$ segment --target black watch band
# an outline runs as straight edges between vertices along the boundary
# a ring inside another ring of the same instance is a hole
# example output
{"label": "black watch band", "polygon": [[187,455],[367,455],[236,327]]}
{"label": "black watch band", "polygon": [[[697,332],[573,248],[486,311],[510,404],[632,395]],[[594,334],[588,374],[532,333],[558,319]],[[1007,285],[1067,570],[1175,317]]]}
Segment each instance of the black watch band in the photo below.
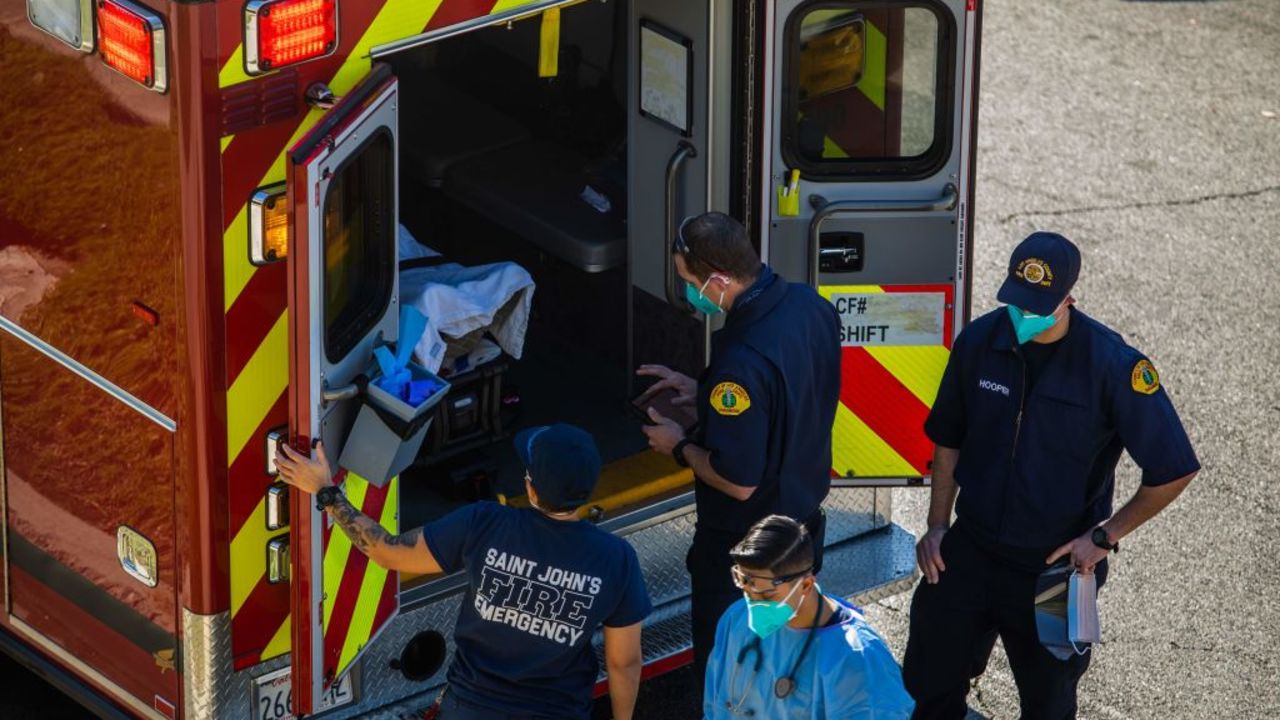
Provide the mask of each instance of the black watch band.
{"label": "black watch band", "polygon": [[1114,552],[1119,552],[1119,542],[1112,543],[1107,533],[1103,527],[1099,526],[1094,528],[1091,534],[1091,540],[1097,547]]}
{"label": "black watch band", "polygon": [[343,497],[342,491],[338,486],[330,485],[319,490],[315,496],[317,510],[323,511],[337,502],[339,498]]}
{"label": "black watch band", "polygon": [[672,458],[682,467],[689,467],[689,464],[684,454],[684,450],[689,445],[694,443],[688,438],[683,438],[672,448]]}

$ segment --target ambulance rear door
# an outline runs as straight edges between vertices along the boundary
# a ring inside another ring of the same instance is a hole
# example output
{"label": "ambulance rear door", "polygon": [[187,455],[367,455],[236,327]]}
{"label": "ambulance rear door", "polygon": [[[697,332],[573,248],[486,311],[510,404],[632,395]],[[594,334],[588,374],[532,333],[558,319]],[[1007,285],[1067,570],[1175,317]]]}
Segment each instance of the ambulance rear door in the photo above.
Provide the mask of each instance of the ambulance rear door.
{"label": "ambulance rear door", "polygon": [[785,278],[807,280],[837,307],[842,322],[842,389],[834,430],[832,475],[837,485],[903,485],[927,483],[933,448],[921,429],[932,403],[956,333],[967,318],[980,15],[976,0],[841,1],[825,0],[775,0],[767,16],[765,96],[771,100],[763,118],[762,240],[771,263]]}
{"label": "ambulance rear door", "polygon": [[[292,215],[288,260],[288,297],[290,438],[296,447],[309,449],[314,439],[323,439],[330,463],[336,466],[360,399],[356,376],[368,373],[375,345],[396,340],[398,319],[397,232],[398,191],[397,142],[397,82],[386,65],[375,65],[372,73],[345,96],[289,151],[288,194]],[[310,714],[348,701],[353,689],[349,673],[364,649],[398,610],[398,576],[369,562],[340,528],[334,527],[309,496],[293,490],[290,506],[291,651],[295,714]],[[398,487],[396,478],[380,487],[348,472],[341,477],[345,495],[353,505],[394,533],[398,532]]]}

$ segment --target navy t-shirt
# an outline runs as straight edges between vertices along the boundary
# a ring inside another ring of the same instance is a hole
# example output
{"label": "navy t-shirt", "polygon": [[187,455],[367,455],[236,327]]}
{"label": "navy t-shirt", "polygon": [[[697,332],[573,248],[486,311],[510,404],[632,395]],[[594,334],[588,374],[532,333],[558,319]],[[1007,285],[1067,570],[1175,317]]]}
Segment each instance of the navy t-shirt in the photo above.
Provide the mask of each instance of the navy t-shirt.
{"label": "navy t-shirt", "polygon": [[449,691],[468,704],[525,717],[590,718],[591,694],[599,670],[591,636],[599,626],[624,627],[642,621],[652,609],[634,549],[624,540],[583,521],[557,521],[536,510],[482,502],[467,506],[423,527],[425,543],[445,572],[466,571],[469,583],[455,628],[456,655],[448,673]]}

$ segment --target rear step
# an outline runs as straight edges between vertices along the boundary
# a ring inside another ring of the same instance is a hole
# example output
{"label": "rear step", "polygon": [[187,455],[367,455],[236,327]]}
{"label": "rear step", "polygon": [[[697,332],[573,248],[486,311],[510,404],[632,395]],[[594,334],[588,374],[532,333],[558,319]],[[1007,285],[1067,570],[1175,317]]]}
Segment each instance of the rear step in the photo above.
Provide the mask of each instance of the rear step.
{"label": "rear step", "polygon": [[[892,524],[827,547],[820,579],[824,592],[847,598],[856,605],[863,606],[910,589],[916,579],[914,546],[917,538],[897,524]],[[688,597],[660,604],[647,621],[642,638],[645,679],[656,677],[691,663]],[[362,717],[398,720],[423,717],[424,708],[434,702],[439,690],[438,686],[400,702],[368,713]],[[607,682],[602,675],[593,693],[598,697],[607,692]],[[598,656],[602,657],[601,636],[598,632],[594,640]]]}

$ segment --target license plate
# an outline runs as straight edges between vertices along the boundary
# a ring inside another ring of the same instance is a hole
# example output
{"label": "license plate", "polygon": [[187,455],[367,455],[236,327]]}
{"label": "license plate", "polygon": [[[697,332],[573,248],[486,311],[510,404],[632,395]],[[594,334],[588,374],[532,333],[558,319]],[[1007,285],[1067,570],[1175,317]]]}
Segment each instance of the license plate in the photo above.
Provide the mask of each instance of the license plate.
{"label": "license plate", "polygon": [[[256,679],[254,693],[254,712],[253,717],[257,720],[290,720],[294,718],[290,668],[287,667]],[[352,674],[348,672],[321,697],[316,713],[349,704],[354,701]]]}

